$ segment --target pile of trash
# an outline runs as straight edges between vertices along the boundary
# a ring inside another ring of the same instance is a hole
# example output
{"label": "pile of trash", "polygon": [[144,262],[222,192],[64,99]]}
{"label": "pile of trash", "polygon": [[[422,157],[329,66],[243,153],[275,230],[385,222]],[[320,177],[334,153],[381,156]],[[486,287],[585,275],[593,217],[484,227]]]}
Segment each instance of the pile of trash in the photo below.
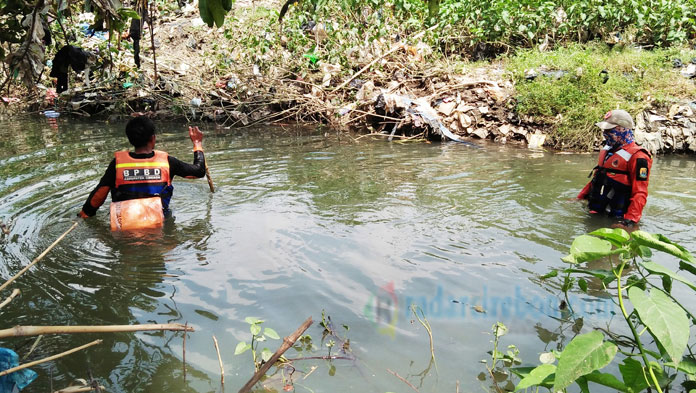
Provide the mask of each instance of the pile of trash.
{"label": "pile of trash", "polygon": [[360,83],[355,103],[340,108],[337,112],[339,120],[344,125],[351,122],[350,113],[367,114],[364,124],[375,132],[406,137],[422,136],[427,139],[436,139],[461,141],[465,138],[474,139],[486,139],[501,143],[512,141],[523,141],[531,148],[537,148],[544,144],[546,136],[541,130],[542,126],[528,119],[519,119],[512,109],[511,97],[512,83],[486,70],[475,70],[468,74],[460,75],[445,74],[413,83],[406,83],[395,80],[378,89],[372,81]]}
{"label": "pile of trash", "polygon": [[641,145],[653,153],[670,152],[696,152],[696,101],[672,104],[666,116],[658,114],[655,110],[647,110],[637,116],[636,121],[635,140]]}

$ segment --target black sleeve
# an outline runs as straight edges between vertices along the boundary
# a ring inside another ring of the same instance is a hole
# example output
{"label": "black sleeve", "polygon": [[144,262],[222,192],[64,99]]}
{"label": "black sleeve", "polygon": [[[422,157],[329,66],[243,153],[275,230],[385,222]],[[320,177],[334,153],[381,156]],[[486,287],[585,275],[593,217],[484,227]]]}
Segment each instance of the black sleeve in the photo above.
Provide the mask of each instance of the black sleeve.
{"label": "black sleeve", "polygon": [[205,176],[205,160],[204,153],[199,151],[195,151],[193,164],[189,164],[181,161],[174,157],[170,156],[168,157],[170,169],[170,174],[172,178],[175,176],[200,178]]}
{"label": "black sleeve", "polygon": [[109,191],[115,187],[116,172],[115,159],[113,159],[110,163],[98,184],[93,190],[85,202],[82,209],[88,216],[94,216],[99,207],[102,205]]}
{"label": "black sleeve", "polygon": [[635,171],[636,181],[647,181],[649,176],[649,164],[648,159],[644,158],[637,158],[636,160]]}

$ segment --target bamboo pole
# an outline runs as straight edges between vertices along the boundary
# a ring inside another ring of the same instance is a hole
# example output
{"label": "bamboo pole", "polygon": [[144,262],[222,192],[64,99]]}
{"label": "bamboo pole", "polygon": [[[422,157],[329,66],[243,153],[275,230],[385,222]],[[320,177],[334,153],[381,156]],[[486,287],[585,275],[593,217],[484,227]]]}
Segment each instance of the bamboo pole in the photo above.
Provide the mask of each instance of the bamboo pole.
{"label": "bamboo pole", "polygon": [[73,353],[87,348],[94,345],[99,344],[103,341],[100,339],[92,342],[52,356],[46,358],[31,362],[15,367],[0,372],[0,377],[26,368],[57,359],[61,357],[66,356]]}
{"label": "bamboo pole", "polygon": [[218,342],[214,334],[212,337],[213,339],[219,362],[219,364],[221,372],[221,384],[224,385],[224,379],[225,381],[224,374],[224,370],[219,349]]}
{"label": "bamboo pole", "polygon": [[1,309],[8,304],[17,296],[22,292],[18,289],[14,289],[10,296],[0,304],[0,309]]}
{"label": "bamboo pole", "polygon": [[[69,387],[53,392],[56,393],[73,393],[88,392],[94,390],[95,388],[91,386],[84,386],[82,387]],[[98,389],[105,390],[105,386],[100,385]]]}
{"label": "bamboo pole", "polygon": [[72,226],[66,231],[47,248],[37,257],[28,265],[21,270],[13,277],[8,280],[0,286],[0,292],[4,289],[11,283],[33,266],[37,263],[52,249],[61,241],[78,225],[80,221],[79,220],[74,222]]}
{"label": "bamboo pole", "polygon": [[123,325],[71,326],[17,326],[8,329],[0,330],[0,338],[12,337],[31,336],[46,334],[64,334],[87,333],[104,333],[125,332],[148,331],[158,330],[181,331],[186,331],[193,332],[194,329],[181,324],[174,323],[172,324],[155,324]]}
{"label": "bamboo pole", "polygon": [[276,352],[271,357],[252,377],[239,391],[238,393],[246,393],[251,391],[251,389],[275,363],[285,351],[287,351],[295,342],[309,327],[313,322],[310,316],[297,330],[288,337],[284,337],[283,342]]}

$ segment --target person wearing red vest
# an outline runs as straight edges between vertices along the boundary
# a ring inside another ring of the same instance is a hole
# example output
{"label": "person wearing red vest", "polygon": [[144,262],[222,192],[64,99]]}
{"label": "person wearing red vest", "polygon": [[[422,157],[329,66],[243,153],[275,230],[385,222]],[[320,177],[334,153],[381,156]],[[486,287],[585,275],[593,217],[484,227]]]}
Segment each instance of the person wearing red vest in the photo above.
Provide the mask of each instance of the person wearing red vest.
{"label": "person wearing red vest", "polygon": [[633,136],[634,123],[629,113],[623,110],[613,110],[606,114],[603,121],[595,124],[604,131],[605,145],[600,152],[598,163],[591,174],[592,179],[580,192],[576,198],[588,200],[589,213],[597,214],[606,213],[610,216],[621,219],[613,226],[631,230],[640,221],[643,209],[647,201],[649,178],[652,162],[651,154],[646,150],[635,143]]}
{"label": "person wearing red vest", "polygon": [[205,159],[202,146],[202,132],[196,127],[189,127],[189,135],[193,143],[194,160],[192,165],[185,163],[169,155],[165,152],[154,149],[156,140],[154,123],[147,117],[141,116],[131,119],[126,126],[126,136],[135,149],[131,152],[127,151],[118,151],[98,184],[90,194],[78,215],[83,218],[94,216],[110,192],[112,200],[111,209],[112,230],[145,228],[160,226],[165,216],[169,214],[169,203],[173,192],[172,179],[175,175],[190,178],[201,178],[205,176]]}

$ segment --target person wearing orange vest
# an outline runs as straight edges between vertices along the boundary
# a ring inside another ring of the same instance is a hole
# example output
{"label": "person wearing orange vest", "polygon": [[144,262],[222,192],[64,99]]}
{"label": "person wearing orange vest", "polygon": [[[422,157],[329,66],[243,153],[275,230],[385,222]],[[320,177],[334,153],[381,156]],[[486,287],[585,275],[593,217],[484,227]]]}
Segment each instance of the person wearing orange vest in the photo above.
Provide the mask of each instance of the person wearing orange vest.
{"label": "person wearing orange vest", "polygon": [[164,219],[169,213],[169,203],[173,192],[172,179],[175,175],[190,178],[201,178],[205,176],[205,159],[202,146],[203,133],[196,127],[189,127],[189,135],[193,143],[194,161],[191,165],[170,156],[165,152],[154,149],[156,141],[155,125],[149,118],[142,116],[131,119],[126,126],[126,136],[135,149],[131,152],[127,151],[118,151],[106,170],[99,183],[90,194],[78,215],[83,218],[94,216],[110,192],[112,200],[111,207],[111,230],[125,230],[157,227],[162,225]]}
{"label": "person wearing orange vest", "polygon": [[629,113],[623,110],[612,110],[605,115],[603,121],[595,124],[604,131],[605,144],[600,153],[598,163],[591,174],[592,179],[580,192],[576,198],[588,200],[588,206],[591,214],[605,213],[621,220],[613,226],[632,230],[640,220],[648,195],[649,176],[652,164],[652,158],[649,152],[635,143],[633,135],[634,122]]}

